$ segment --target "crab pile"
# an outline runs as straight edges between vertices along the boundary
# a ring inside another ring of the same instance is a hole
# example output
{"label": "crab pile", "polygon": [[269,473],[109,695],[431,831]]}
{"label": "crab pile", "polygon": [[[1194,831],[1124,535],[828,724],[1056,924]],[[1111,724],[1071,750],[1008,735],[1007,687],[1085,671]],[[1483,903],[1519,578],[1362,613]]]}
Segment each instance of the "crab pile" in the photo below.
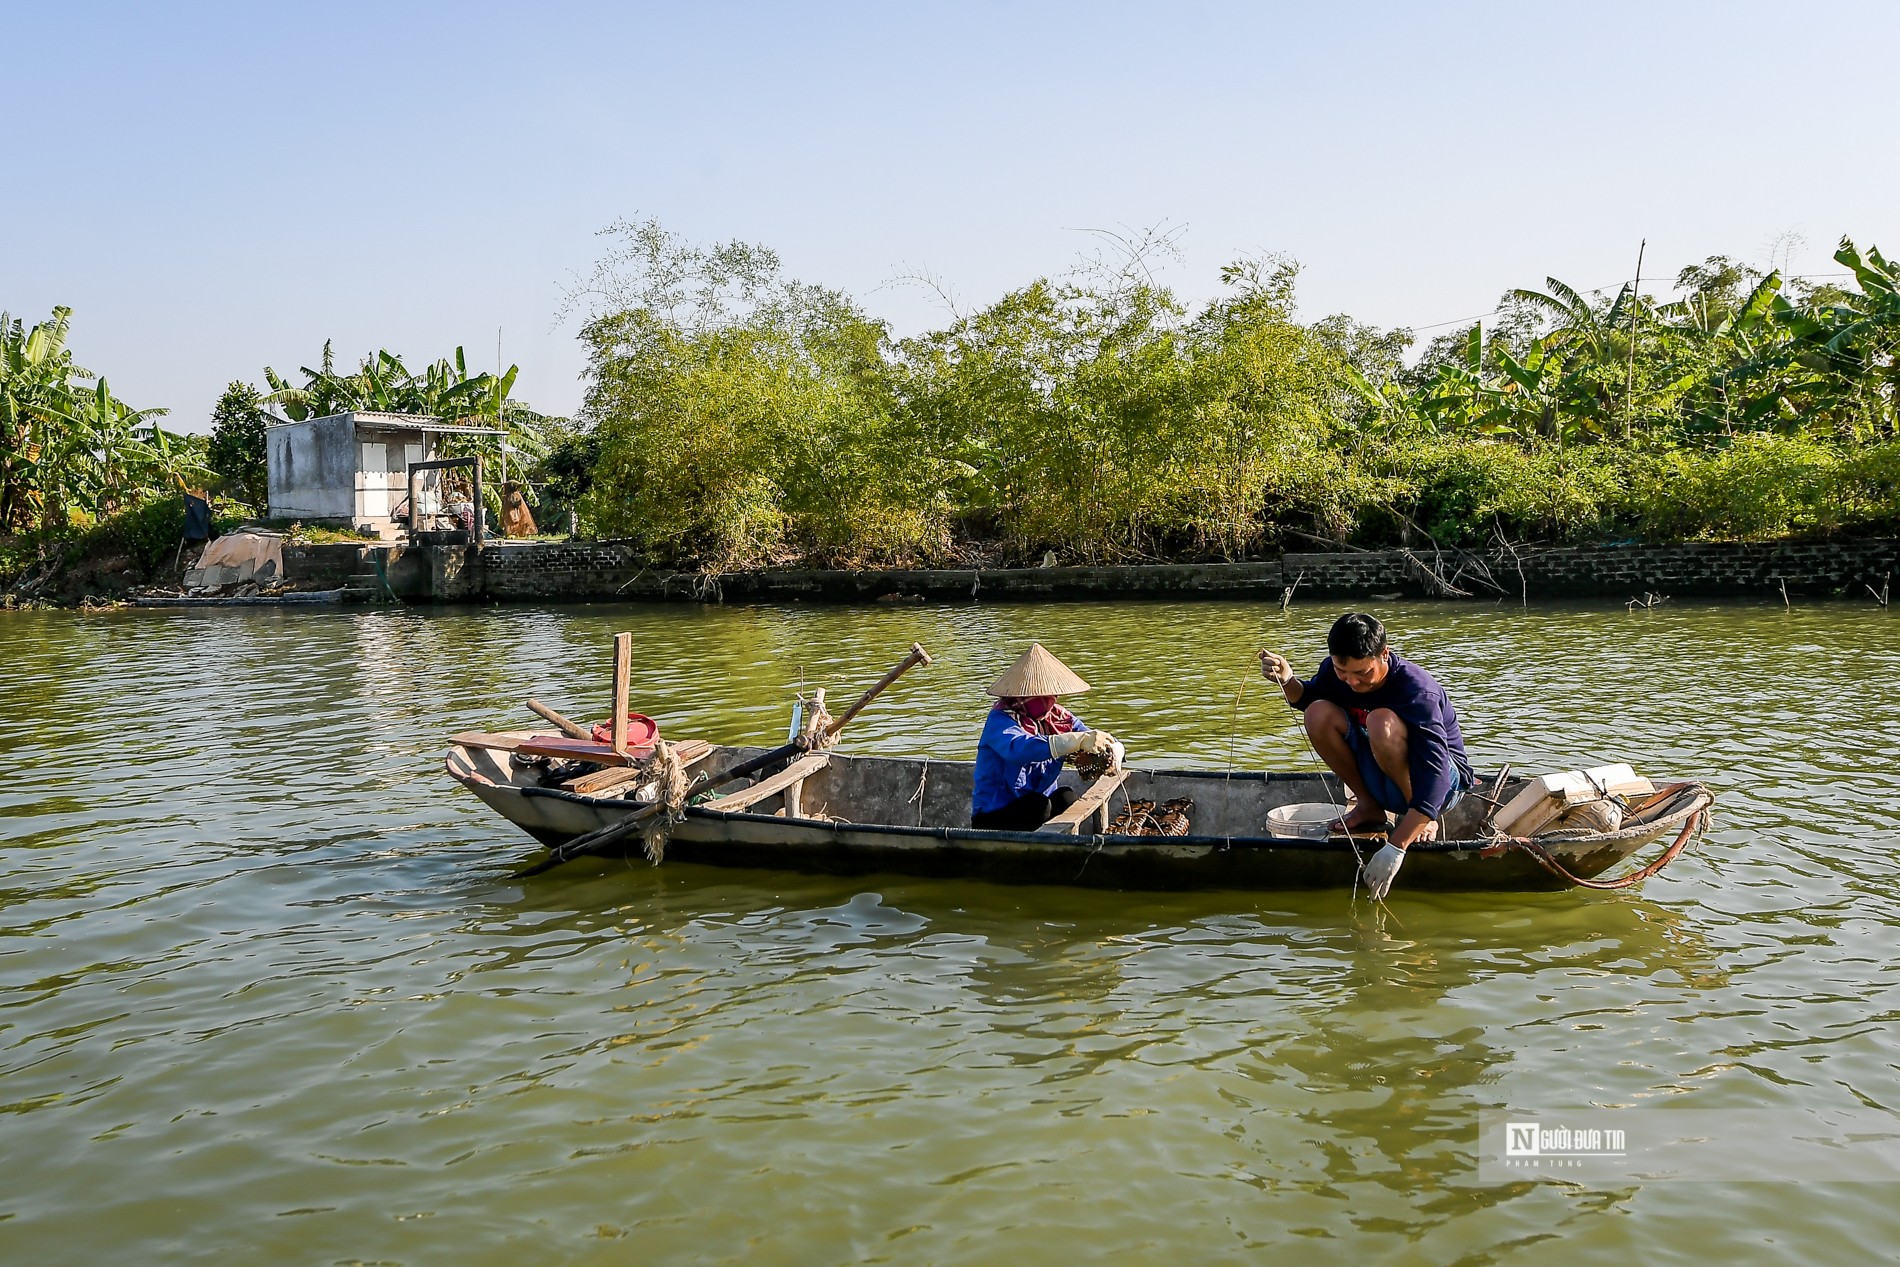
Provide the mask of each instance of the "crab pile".
{"label": "crab pile", "polygon": [[1115,818],[1108,828],[1108,834],[1142,836],[1182,836],[1188,833],[1190,825],[1188,813],[1193,807],[1192,798],[1180,797],[1162,803],[1158,809],[1155,801],[1142,799],[1131,799],[1126,810]]}

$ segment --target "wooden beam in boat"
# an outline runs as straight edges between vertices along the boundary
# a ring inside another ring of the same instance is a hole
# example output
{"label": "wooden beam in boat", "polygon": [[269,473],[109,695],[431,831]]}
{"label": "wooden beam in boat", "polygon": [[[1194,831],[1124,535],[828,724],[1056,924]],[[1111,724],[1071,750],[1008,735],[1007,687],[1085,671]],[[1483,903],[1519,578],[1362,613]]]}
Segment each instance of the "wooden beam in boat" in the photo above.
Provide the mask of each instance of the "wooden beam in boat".
{"label": "wooden beam in boat", "polygon": [[522,744],[533,736],[500,732],[465,732],[451,736],[448,742],[454,746],[509,752],[517,752]]}
{"label": "wooden beam in boat", "polygon": [[592,740],[591,729],[582,726],[535,699],[526,700],[526,706],[538,715],[555,725],[568,737],[585,740]]}
{"label": "wooden beam in boat", "polygon": [[1112,795],[1129,776],[1130,771],[1122,770],[1106,774],[1097,779],[1065,810],[1051,819],[1037,830],[1042,833],[1059,834],[1076,834],[1081,823],[1091,815],[1103,809]]}
{"label": "wooden beam in boat", "polygon": [[631,655],[631,632],[614,634],[614,660],[612,680],[611,747],[615,753],[625,756],[628,748],[628,728],[627,717],[629,700]]}
{"label": "wooden beam in boat", "polygon": [[698,808],[728,812],[739,811],[800,784],[806,778],[827,766],[831,760],[828,753],[818,752],[809,754],[795,761],[784,770],[740,791],[701,804]]}
{"label": "wooden beam in boat", "polygon": [[603,766],[621,767],[630,765],[634,759],[614,752],[609,745],[544,734],[517,734],[482,732],[465,732],[451,737],[449,743],[457,746],[581,761]]}
{"label": "wooden beam in boat", "polygon": [[[609,795],[625,787],[630,787],[646,775],[644,771],[633,766],[592,771],[567,780],[562,785],[565,789],[582,795],[597,796]],[[712,753],[715,747],[705,740],[689,739],[674,744],[673,748],[683,767],[689,768]]]}
{"label": "wooden beam in boat", "polygon": [[[522,741],[515,750],[528,755],[581,761],[604,766],[629,766],[636,760],[636,756],[616,752],[610,745],[555,736],[540,735]],[[641,750],[637,757],[644,757],[647,751]]]}

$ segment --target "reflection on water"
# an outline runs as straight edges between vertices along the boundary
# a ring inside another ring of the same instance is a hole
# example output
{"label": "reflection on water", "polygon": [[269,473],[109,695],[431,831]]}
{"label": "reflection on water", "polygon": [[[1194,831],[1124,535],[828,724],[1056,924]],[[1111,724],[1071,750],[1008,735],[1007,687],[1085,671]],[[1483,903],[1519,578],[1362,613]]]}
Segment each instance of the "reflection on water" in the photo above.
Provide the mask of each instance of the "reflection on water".
{"label": "reflection on water", "polygon": [[1885,1188],[1476,1186],[1477,1109],[1675,1103],[1687,1107],[1897,1109],[1894,861],[1900,737],[1889,619],[1872,607],[1516,609],[1407,605],[1385,612],[1399,644],[1452,686],[1479,764],[1534,768],[1625,758],[1651,774],[1706,776],[1721,796],[1710,841],[1636,894],[1428,895],[1399,891],[1385,914],[1343,893],[1160,895],[588,862],[515,882],[533,847],[440,775],[440,737],[457,728],[523,723],[530,694],[579,715],[605,712],[610,633],[634,630],[640,707],[678,734],[757,743],[779,733],[801,682],[849,699],[918,638],[937,656],[853,724],[853,750],[967,755],[996,669],[1037,636],[1097,685],[1079,709],[1150,763],[1307,767],[1294,719],[1249,673],[1258,644],[1314,661],[1332,611],[1238,603],[855,610],[795,607],[4,616],[0,807],[0,1096],[11,1163],[0,1197],[0,1261],[193,1261],[886,1261],[1221,1260],[1280,1250],[1306,1257],[1508,1262],[1659,1249],[1681,1256],[1884,1256],[1900,1224]]}

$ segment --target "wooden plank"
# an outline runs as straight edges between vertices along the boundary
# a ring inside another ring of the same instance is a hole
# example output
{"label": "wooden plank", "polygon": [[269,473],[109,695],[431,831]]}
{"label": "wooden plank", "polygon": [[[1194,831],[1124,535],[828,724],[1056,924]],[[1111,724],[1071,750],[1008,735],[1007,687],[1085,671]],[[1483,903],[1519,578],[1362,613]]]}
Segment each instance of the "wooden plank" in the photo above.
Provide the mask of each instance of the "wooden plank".
{"label": "wooden plank", "polygon": [[1106,774],[1097,779],[1065,810],[1051,819],[1037,830],[1042,833],[1059,834],[1075,834],[1080,824],[1091,815],[1104,808],[1111,796],[1129,776],[1129,771],[1123,770]]}
{"label": "wooden plank", "polygon": [[577,760],[605,766],[624,766],[630,764],[631,758],[614,753],[608,745],[547,734],[517,734],[486,732],[465,732],[450,737],[451,745],[571,760]]}
{"label": "wooden plank", "polygon": [[539,735],[520,743],[516,750],[524,754],[587,762],[604,766],[628,766],[634,759],[647,755],[643,749],[630,755],[617,753],[607,744],[576,740],[560,736]]}
{"label": "wooden plank", "polygon": [[627,751],[627,717],[629,701],[631,657],[631,632],[622,632],[614,635],[614,659],[612,684],[611,745],[613,751],[624,756]]}
{"label": "wooden plank", "polygon": [[[561,785],[566,789],[582,795],[599,796],[611,795],[640,781],[645,772],[634,767],[620,767],[592,771],[567,780]],[[715,747],[705,740],[684,740],[672,746],[682,765],[688,768],[712,753]]]}
{"label": "wooden plank", "polygon": [[[515,734],[500,732],[464,732],[450,737],[449,744],[458,746],[581,761],[603,766],[622,768],[647,755],[648,749],[634,749],[626,757],[614,753],[609,745],[546,734]],[[704,757],[703,751],[694,760]],[[713,750],[708,744],[706,752]]]}
{"label": "wooden plank", "polygon": [[1499,829],[1510,835],[1527,838],[1551,824],[1569,808],[1561,797],[1545,795],[1511,821],[1508,826]]}
{"label": "wooden plank", "polygon": [[699,808],[729,812],[741,810],[786,790],[829,764],[830,755],[820,752],[807,755],[795,761],[784,770],[740,791],[702,804]]}
{"label": "wooden plank", "polygon": [[522,743],[537,736],[496,732],[465,732],[450,736],[448,743],[455,746],[510,752],[517,751]]}

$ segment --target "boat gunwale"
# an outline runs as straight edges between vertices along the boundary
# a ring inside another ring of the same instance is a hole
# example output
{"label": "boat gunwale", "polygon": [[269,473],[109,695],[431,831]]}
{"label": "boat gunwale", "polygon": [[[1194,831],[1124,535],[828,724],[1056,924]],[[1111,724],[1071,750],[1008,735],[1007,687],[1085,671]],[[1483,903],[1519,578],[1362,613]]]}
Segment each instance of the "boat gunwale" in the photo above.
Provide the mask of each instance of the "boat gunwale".
{"label": "boat gunwale", "polygon": [[[1091,848],[1182,847],[1201,849],[1282,849],[1330,853],[1357,852],[1353,837],[1330,837],[1324,840],[1301,837],[1207,835],[1157,836],[1094,833],[1057,836],[1037,831],[1016,831],[959,826],[931,826],[833,820],[713,809],[702,805],[688,805],[687,815],[712,821],[731,821],[838,831],[866,832],[954,842],[1028,844],[1070,849],[1085,843]],[[1687,780],[1703,801],[1614,832],[1572,836],[1541,842],[1546,849],[1565,854],[1643,839],[1653,839],[1713,802],[1713,794],[1701,781]],[[587,806],[632,812],[648,808],[653,802],[620,798],[594,797],[561,788],[511,784],[490,784],[530,798],[548,798]],[[1269,781],[1325,781],[1328,776],[1317,772],[1168,770],[1142,770],[1151,776]],[[1407,851],[1439,856],[1487,855],[1510,848],[1508,840],[1466,838],[1416,842]],[[852,759],[916,760],[862,755]],[[1368,836],[1368,846],[1381,837]]]}

